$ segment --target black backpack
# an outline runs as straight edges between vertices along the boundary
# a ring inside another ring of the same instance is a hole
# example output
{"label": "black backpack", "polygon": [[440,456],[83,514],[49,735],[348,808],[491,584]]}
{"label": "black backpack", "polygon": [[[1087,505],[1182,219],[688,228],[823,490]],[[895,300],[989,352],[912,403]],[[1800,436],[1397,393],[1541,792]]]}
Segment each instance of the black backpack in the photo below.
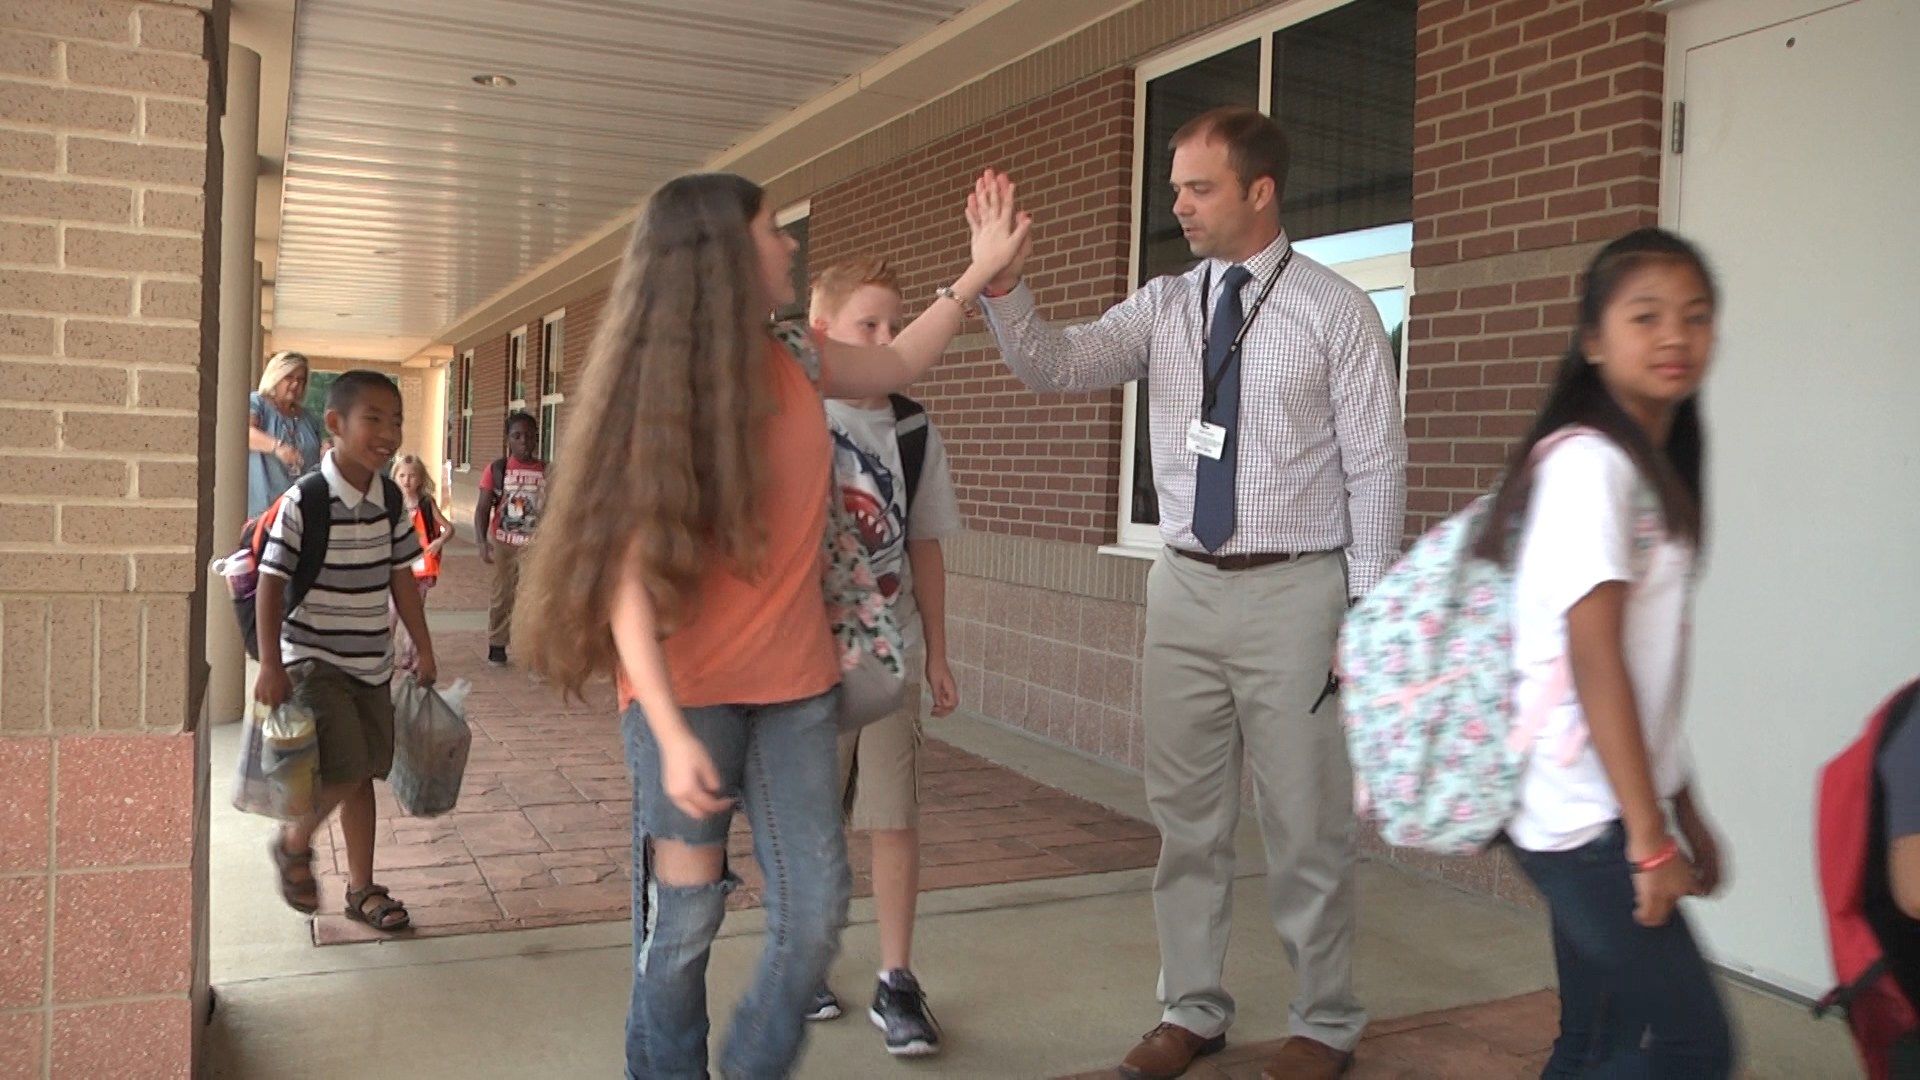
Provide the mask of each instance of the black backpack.
{"label": "black backpack", "polygon": [[896,423],[895,438],[901,455],[903,470],[905,474],[906,504],[910,513],[923,471],[929,439],[930,422],[923,405],[903,395],[894,394],[889,397]]}
{"label": "black backpack", "polygon": [[[317,470],[302,477],[288,492],[298,489],[303,507],[324,506],[326,513],[302,512],[300,554],[285,593],[284,614],[289,615],[297,609],[323,569],[330,536],[332,491],[324,474]],[[260,657],[257,623],[257,568],[287,494],[280,495],[257,517],[244,523],[239,547],[250,553],[256,574],[255,587],[233,597],[232,601],[247,655],[257,661]],[[396,529],[405,509],[404,496],[390,477],[380,474],[390,530]]]}

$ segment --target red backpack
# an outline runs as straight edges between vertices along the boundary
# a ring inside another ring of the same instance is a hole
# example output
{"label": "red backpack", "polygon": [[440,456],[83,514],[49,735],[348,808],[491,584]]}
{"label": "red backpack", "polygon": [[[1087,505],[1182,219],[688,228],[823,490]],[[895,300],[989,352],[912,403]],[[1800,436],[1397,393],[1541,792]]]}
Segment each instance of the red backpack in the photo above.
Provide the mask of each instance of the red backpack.
{"label": "red backpack", "polygon": [[1859,738],[1822,769],[1818,794],[1816,843],[1821,888],[1833,960],[1839,984],[1814,1007],[1816,1017],[1838,1008],[1844,1011],[1869,1080],[1908,1076],[1919,1047],[1920,1018],[1896,971],[1909,979],[1920,966],[1920,930],[1893,906],[1887,878],[1887,840],[1876,765],[1882,746],[1909,714],[1920,683],[1910,683],[1880,706]]}

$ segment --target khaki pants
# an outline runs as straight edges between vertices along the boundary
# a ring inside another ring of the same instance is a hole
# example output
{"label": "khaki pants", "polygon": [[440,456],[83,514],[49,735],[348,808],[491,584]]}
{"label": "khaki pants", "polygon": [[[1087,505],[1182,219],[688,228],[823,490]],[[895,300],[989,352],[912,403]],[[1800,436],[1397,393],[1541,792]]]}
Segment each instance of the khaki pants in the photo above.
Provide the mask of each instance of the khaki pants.
{"label": "khaki pants", "polygon": [[504,648],[510,644],[512,619],[519,576],[518,561],[522,553],[521,548],[495,541],[491,546],[493,574],[489,626],[489,646]]}
{"label": "khaki pants", "polygon": [[920,751],[923,735],[921,716],[925,649],[915,647],[905,655],[905,686],[901,707],[891,715],[839,738],[840,783],[848,827],[856,831],[917,829],[919,814]]}
{"label": "khaki pants", "polygon": [[1250,767],[1266,855],[1269,913],[1296,974],[1297,992],[1290,1011],[1290,1031],[1347,1050],[1357,1042],[1366,1019],[1351,989],[1351,950],[1354,928],[1352,779],[1336,696],[1322,700],[1347,599],[1344,558],[1335,552],[1253,570],[1225,571],[1164,551],[1149,574],[1144,668],[1146,795],[1163,843],[1152,892],[1162,965],[1158,991],[1165,1019],[1207,1038],[1226,1030],[1234,1018],[1234,1002],[1223,986],[1235,865],[1233,837],[1239,816],[1243,754]]}

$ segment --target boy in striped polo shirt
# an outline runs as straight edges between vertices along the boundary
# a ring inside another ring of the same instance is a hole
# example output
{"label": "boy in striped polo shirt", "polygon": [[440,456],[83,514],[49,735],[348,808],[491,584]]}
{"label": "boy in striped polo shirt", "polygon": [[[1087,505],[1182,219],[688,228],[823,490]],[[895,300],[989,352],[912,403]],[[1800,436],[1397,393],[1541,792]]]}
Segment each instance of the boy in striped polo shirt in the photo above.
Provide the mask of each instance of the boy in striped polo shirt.
{"label": "boy in striped polo shirt", "polygon": [[[259,641],[280,643],[280,649],[263,648],[255,697],[270,708],[291,700],[311,711],[316,723],[321,786],[312,815],[284,826],[271,845],[283,897],[294,909],[311,914],[319,905],[311,863],[311,837],[335,807],[339,809],[350,871],[344,914],[381,931],[398,931],[410,923],[405,907],[372,880],[376,812],[372,780],[388,776],[394,750],[394,718],[389,685],[393,667],[393,644],[388,613],[389,595],[418,648],[417,680],[430,686],[437,666],[411,565],[422,552],[397,488],[383,471],[402,441],[402,400],[392,381],[377,372],[353,371],[340,376],[329,392],[325,422],[335,444],[321,464],[330,497],[327,507],[303,506],[300,486],[288,491],[262,552],[257,607]],[[330,515],[327,544],[319,574],[293,611],[285,611],[287,587],[301,559],[302,518],[315,512]]]}

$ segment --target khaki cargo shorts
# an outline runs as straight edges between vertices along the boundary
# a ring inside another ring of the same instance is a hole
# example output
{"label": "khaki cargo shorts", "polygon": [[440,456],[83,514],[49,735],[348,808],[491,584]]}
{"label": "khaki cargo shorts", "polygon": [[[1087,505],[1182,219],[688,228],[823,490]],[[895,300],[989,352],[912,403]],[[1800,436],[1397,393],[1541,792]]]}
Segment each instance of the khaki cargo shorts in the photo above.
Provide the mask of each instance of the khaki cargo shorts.
{"label": "khaki cargo shorts", "polygon": [[925,666],[924,649],[914,648],[905,657],[906,681],[902,704],[894,714],[839,738],[840,775],[848,827],[857,831],[883,831],[918,828],[920,752],[922,737],[922,688]]}

